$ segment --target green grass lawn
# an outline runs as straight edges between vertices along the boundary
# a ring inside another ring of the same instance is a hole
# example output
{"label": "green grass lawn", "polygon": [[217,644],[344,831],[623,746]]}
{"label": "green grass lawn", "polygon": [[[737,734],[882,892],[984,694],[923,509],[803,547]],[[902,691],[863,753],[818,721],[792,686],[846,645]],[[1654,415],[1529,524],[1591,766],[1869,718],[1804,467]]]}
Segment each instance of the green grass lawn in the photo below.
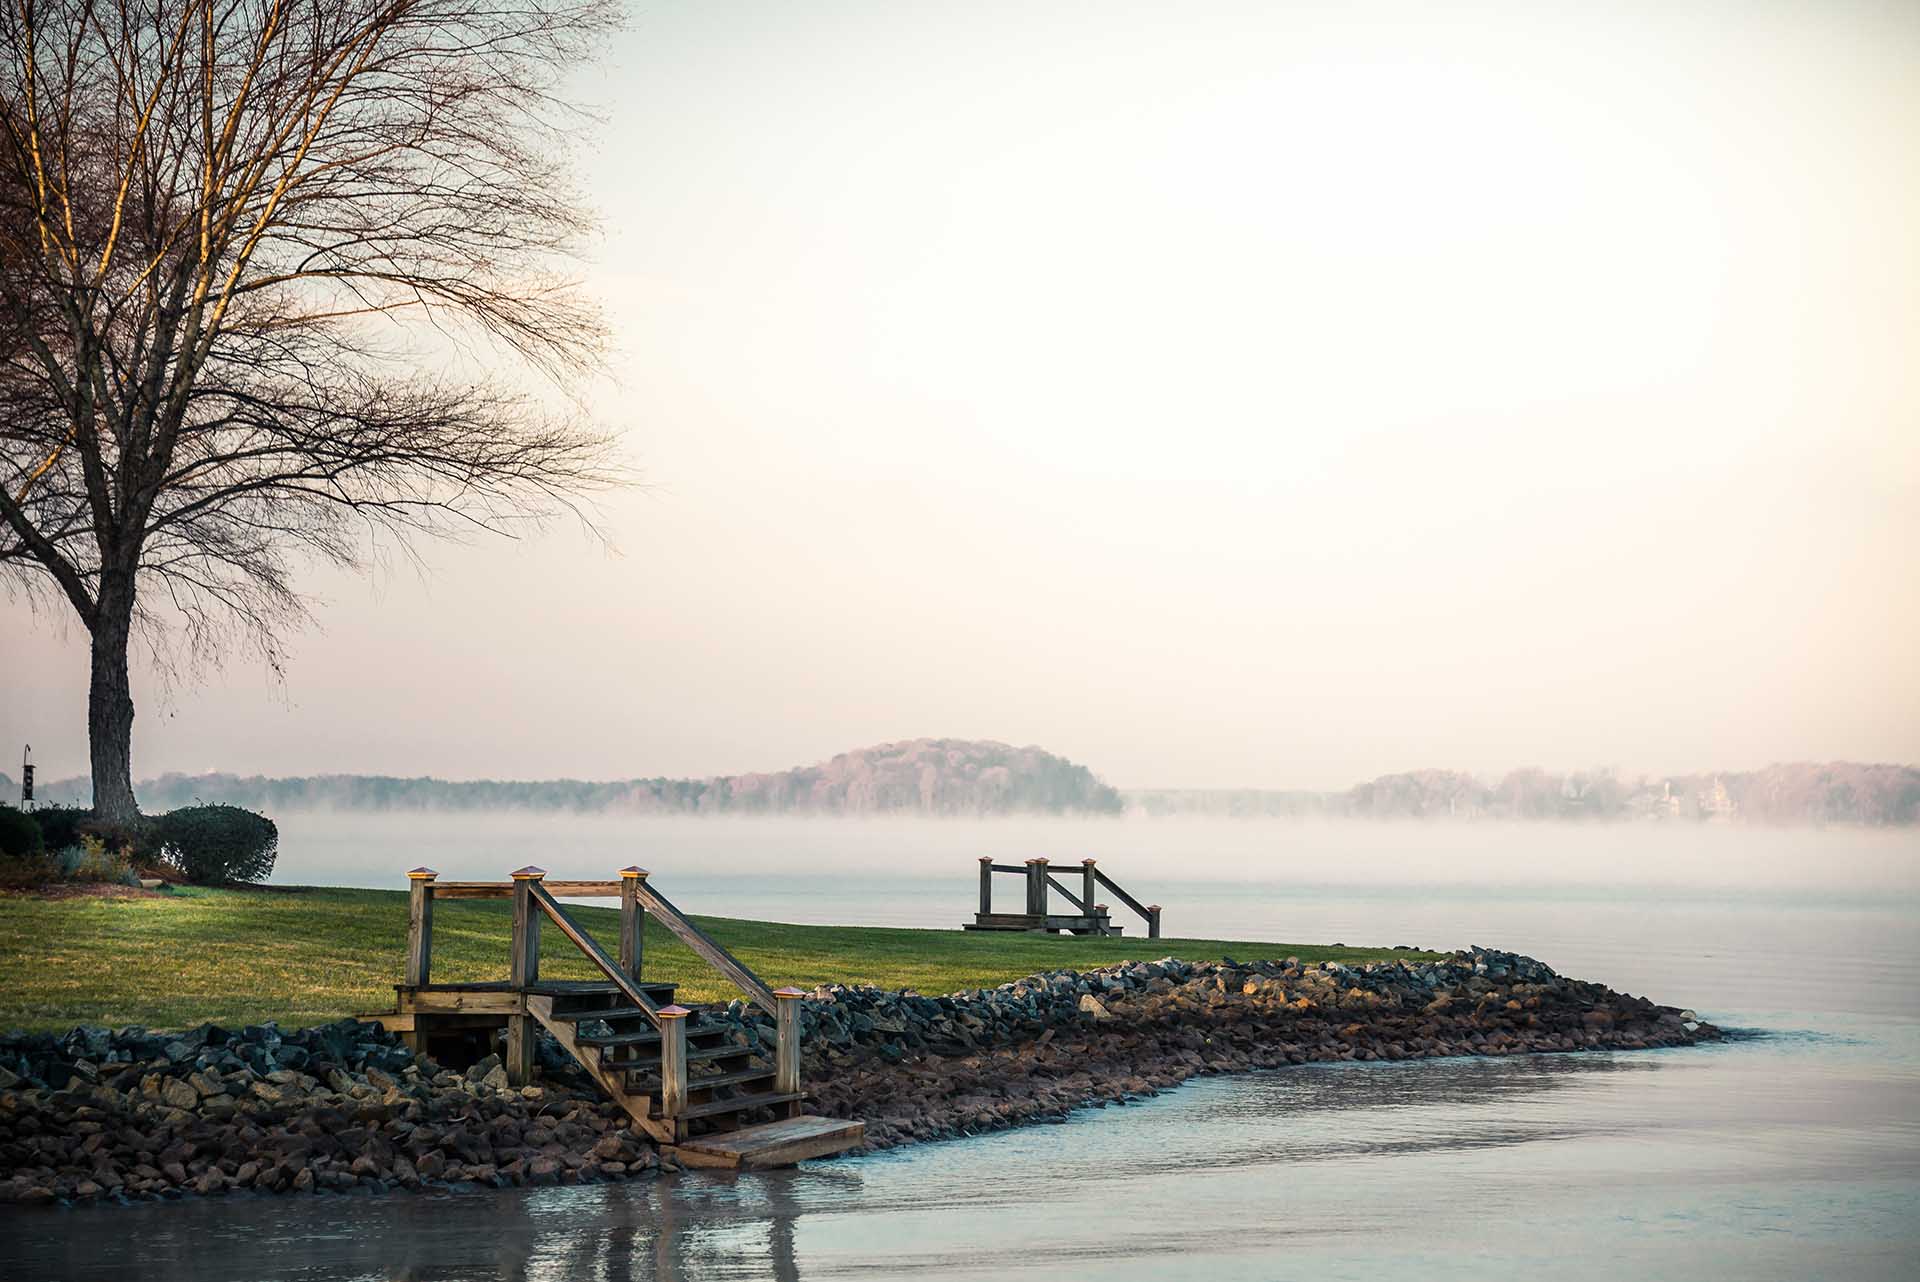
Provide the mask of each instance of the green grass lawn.
{"label": "green grass lawn", "polygon": [[[78,1023],[180,1027],[207,1021],[232,1024],[277,1020],[289,1028],[391,1007],[406,945],[405,892],[330,888],[230,889],[185,888],[159,898],[46,900],[0,897],[0,1028],[62,1029]],[[1040,970],[1175,955],[1191,960],[1297,957],[1311,961],[1431,956],[1380,949],[1193,939],[1103,939],[887,928],[808,926],[701,917],[699,923],[772,986],[866,983],[933,994],[996,985]],[[503,980],[507,971],[509,904],[468,900],[435,904],[432,977],[438,982]],[[646,978],[680,983],[683,1001],[727,1000],[740,994],[651,920],[646,940]],[[597,978],[586,959],[550,925],[543,933],[542,976],[553,978]],[[575,903],[567,911],[613,953],[619,920],[616,910]]]}

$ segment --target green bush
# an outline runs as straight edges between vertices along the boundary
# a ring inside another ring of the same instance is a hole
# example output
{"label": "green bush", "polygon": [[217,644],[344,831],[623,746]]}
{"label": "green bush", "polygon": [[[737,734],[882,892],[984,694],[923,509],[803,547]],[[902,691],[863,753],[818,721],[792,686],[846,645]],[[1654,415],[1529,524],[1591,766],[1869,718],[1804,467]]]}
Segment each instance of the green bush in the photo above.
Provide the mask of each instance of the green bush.
{"label": "green bush", "polygon": [[58,880],[58,869],[54,860],[43,854],[33,856],[0,858],[0,889],[28,889],[37,888]]}
{"label": "green bush", "polygon": [[81,882],[102,882],[116,884],[138,884],[138,879],[132,870],[127,852],[123,849],[111,848],[98,837],[86,836],[81,843],[58,850],[51,856],[58,876],[62,880]]}
{"label": "green bush", "polygon": [[12,806],[0,805],[0,855],[16,859],[31,859],[40,856],[46,847],[40,827],[33,816]]}
{"label": "green bush", "polygon": [[265,816],[232,805],[199,805],[172,810],[152,821],[150,846],[160,859],[178,869],[189,881],[200,883],[264,881],[274,868],[278,837],[276,825]]}
{"label": "green bush", "polygon": [[92,820],[92,811],[74,806],[46,806],[35,811],[32,816],[40,828],[45,848],[49,851],[58,851],[80,844],[85,826]]}
{"label": "green bush", "polygon": [[[89,812],[82,815],[75,825],[75,837],[67,845],[95,842],[129,862],[139,861],[150,862],[159,858],[158,821],[144,816],[139,817],[129,824],[115,823],[94,818]],[[54,849],[56,844],[49,838],[47,847]]]}

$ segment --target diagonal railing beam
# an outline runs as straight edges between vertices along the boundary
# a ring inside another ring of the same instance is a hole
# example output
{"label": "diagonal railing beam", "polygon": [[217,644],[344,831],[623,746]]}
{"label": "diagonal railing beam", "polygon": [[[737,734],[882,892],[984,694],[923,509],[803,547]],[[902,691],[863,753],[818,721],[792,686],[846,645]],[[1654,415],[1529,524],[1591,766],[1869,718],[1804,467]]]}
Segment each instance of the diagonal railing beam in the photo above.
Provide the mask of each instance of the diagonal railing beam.
{"label": "diagonal railing beam", "polygon": [[761,979],[715,940],[691,921],[652,886],[642,881],[635,893],[640,902],[671,932],[703,960],[730,980],[768,1013],[779,1017],[779,1006],[773,992]]}
{"label": "diagonal railing beam", "polygon": [[661,1009],[645,992],[593,938],[567,915],[550,893],[536,882],[530,885],[531,896],[544,913],[621,992],[635,1006],[643,1012],[651,1025],[658,1031],[662,1026]]}
{"label": "diagonal railing beam", "polygon": [[1117,884],[1103,872],[1096,869],[1094,875],[1098,882],[1114,893],[1119,899],[1147,922],[1151,937],[1158,937],[1160,909],[1156,906],[1143,904]]}
{"label": "diagonal railing beam", "polygon": [[1091,910],[1082,898],[1070,890],[1057,878],[1049,874],[1047,879],[1053,888],[1084,915],[1091,915]]}

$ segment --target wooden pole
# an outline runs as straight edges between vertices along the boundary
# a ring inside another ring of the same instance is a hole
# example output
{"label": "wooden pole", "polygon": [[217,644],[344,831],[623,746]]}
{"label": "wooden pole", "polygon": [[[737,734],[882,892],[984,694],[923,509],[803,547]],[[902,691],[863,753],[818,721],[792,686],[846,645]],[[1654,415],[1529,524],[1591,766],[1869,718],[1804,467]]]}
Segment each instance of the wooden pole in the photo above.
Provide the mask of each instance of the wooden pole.
{"label": "wooden pole", "polygon": [[410,986],[423,986],[428,984],[431,968],[432,916],[436,872],[430,868],[421,867],[409,870],[409,927],[404,983]]}
{"label": "wooden pole", "polygon": [[1028,874],[1027,911],[1029,915],[1044,918],[1047,912],[1047,894],[1048,860],[1044,858],[1026,860],[1026,865]]}
{"label": "wooden pole", "polygon": [[992,857],[983,855],[980,860],[979,912],[983,917],[991,912],[992,872]]}
{"label": "wooden pole", "polygon": [[1161,906],[1156,904],[1148,906],[1148,938],[1159,938],[1161,933]]}
{"label": "wooden pole", "polygon": [[637,891],[649,873],[635,865],[621,870],[621,917],[619,947],[619,964],[622,970],[636,981],[641,980],[643,965],[645,912]]}
{"label": "wooden pole", "polygon": [[1090,917],[1094,915],[1096,895],[1096,860],[1089,858],[1082,860],[1083,876],[1083,887],[1082,896],[1083,912]]}
{"label": "wooden pole", "polygon": [[786,987],[773,991],[778,1003],[776,1022],[777,1043],[776,1052],[776,1068],[774,1089],[776,1093],[797,1093],[800,1088],[800,1038],[797,1018],[800,1000],[806,995],[798,988]]}
{"label": "wooden pole", "polygon": [[522,991],[538,981],[538,971],[541,913],[531,897],[531,886],[545,878],[544,870],[530,866],[511,873],[513,885],[512,950],[510,966],[511,985],[515,990]]}
{"label": "wooden pole", "polygon": [[[686,1018],[690,1011],[676,1003],[659,1009],[661,1041],[661,1114],[668,1119],[676,1119],[687,1106]],[[679,1123],[674,1121],[676,1137],[679,1138]]]}
{"label": "wooden pole", "polygon": [[[539,942],[542,913],[532,898],[531,887],[545,878],[544,870],[530,866],[512,873],[513,901],[510,972],[510,987],[524,1000],[527,989],[538,981]],[[510,1085],[517,1088],[530,1084],[533,1073],[535,1033],[532,1016],[522,1013],[509,1016],[507,1050],[505,1067]]]}

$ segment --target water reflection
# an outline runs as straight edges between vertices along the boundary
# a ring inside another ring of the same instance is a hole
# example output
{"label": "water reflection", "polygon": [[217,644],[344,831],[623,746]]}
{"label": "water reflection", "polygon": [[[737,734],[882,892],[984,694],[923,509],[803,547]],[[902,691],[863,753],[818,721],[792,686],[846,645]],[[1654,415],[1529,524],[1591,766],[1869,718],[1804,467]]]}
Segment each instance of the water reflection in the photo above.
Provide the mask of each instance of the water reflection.
{"label": "water reflection", "polygon": [[[1148,1103],[1079,1115],[1073,1122],[737,1179],[691,1174],[632,1185],[390,1197],[253,1198],[9,1215],[0,1219],[12,1264],[6,1277],[189,1279],[381,1279],[397,1282],[779,1279],[884,1268],[1044,1258],[1087,1260],[1135,1251],[1126,1226],[1075,1213],[1076,1205],[1110,1203],[1141,1180],[1170,1191],[1183,1179],[1270,1167],[1291,1176],[1316,1164],[1360,1158],[1503,1148],[1571,1137],[1607,1124],[1589,1108],[1560,1106],[1556,1095],[1658,1072],[1670,1056],[1584,1056],[1313,1066],[1201,1083]],[[1210,1228],[1204,1215],[1191,1225],[1158,1230],[1161,1246],[1202,1243]],[[993,1224],[991,1244],[978,1243],[967,1221]],[[803,1233],[803,1216],[820,1227]]]}
{"label": "water reflection", "polygon": [[850,1163],[831,1173],[783,1172],[730,1180],[695,1174],[633,1185],[389,1197],[239,1198],[1,1217],[0,1276],[12,1278],[199,1280],[221,1279],[381,1279],[387,1282],[530,1282],[755,1278],[795,1282],[802,1276],[795,1250],[795,1223],[809,1203],[806,1185],[831,1185],[833,1201],[858,1200],[862,1176]]}

